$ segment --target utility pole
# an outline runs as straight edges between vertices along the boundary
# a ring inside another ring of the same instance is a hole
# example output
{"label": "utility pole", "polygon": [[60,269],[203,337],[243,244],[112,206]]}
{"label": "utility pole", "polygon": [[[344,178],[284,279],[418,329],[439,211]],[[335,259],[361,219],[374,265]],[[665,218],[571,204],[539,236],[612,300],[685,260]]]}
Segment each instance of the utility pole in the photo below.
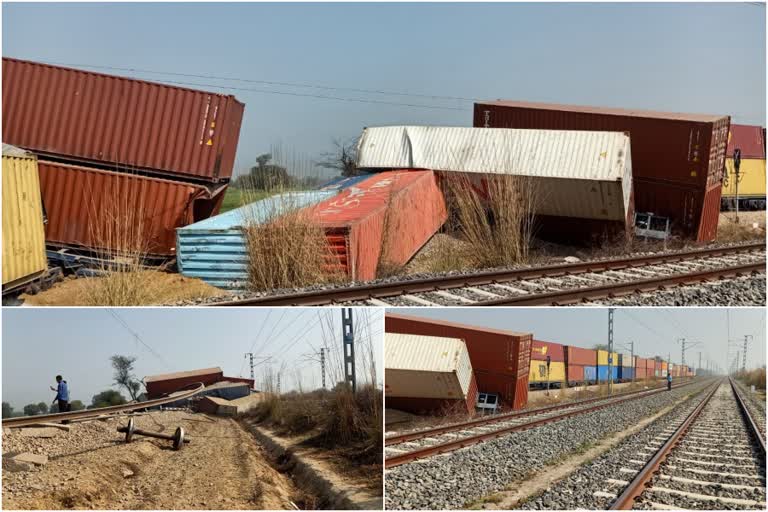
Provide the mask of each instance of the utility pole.
{"label": "utility pole", "polygon": [[282,372],[278,371],[277,376],[277,394],[280,395],[281,393],[281,373]]}
{"label": "utility pole", "polygon": [[613,336],[614,312],[614,308],[609,308],[608,311],[608,372],[609,390],[609,394],[612,394],[613,386],[613,376],[612,372],[613,362],[613,351],[614,343]]}
{"label": "utility pole", "polygon": [[325,360],[325,350],[324,348],[320,348],[320,362],[321,366],[322,384],[322,388],[326,390],[326,381]]}
{"label": "utility pole", "polygon": [[698,370],[700,371],[701,369],[701,356],[702,354],[700,350],[699,353],[699,363],[697,369]]}
{"label": "utility pole", "polygon": [[249,357],[250,373],[251,379],[255,382],[254,361],[254,353],[250,352],[246,353],[245,352],[245,357]]}
{"label": "utility pole", "polygon": [[743,346],[742,363],[742,371],[743,373],[746,369],[747,352],[749,340],[754,337],[751,335],[745,335],[744,338]]}
{"label": "utility pole", "polygon": [[356,391],[356,377],[355,366],[354,343],[354,334],[353,327],[352,308],[342,308],[342,318],[343,340],[344,356],[345,380],[354,394]]}
{"label": "utility pole", "polygon": [[734,151],[733,159],[735,174],[735,203],[736,201],[735,208],[736,208],[735,223],[738,224],[739,222],[739,180],[741,157],[741,152],[740,148],[735,148]]}

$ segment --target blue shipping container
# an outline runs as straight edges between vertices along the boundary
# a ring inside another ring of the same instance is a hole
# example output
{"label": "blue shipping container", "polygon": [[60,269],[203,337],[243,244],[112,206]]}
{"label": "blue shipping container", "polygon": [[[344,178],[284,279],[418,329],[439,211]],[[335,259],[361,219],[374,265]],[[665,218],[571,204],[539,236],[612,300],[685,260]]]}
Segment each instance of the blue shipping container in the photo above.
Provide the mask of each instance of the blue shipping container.
{"label": "blue shipping container", "polygon": [[584,377],[585,381],[590,382],[596,382],[597,380],[597,367],[595,366],[585,366],[584,369]]}
{"label": "blue shipping container", "polygon": [[618,376],[619,380],[627,381],[631,381],[634,376],[634,368],[630,367],[626,367],[620,366],[618,369]]}
{"label": "blue shipping container", "polygon": [[[598,380],[601,382],[608,382],[609,378],[609,366],[605,365],[600,365],[597,367],[598,375]],[[614,381],[618,380],[618,366],[611,366],[611,376]]]}

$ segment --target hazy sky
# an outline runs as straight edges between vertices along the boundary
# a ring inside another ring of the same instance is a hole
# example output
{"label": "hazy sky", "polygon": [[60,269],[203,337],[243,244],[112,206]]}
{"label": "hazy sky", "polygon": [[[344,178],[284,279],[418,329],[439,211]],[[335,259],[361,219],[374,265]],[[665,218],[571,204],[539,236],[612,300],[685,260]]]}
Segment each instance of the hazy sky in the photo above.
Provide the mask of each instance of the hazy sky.
{"label": "hazy sky", "polygon": [[[761,308],[616,308],[614,318],[614,343],[627,346],[630,341],[635,341],[635,354],[644,357],[661,356],[666,359],[670,353],[672,362],[681,363],[681,344],[676,340],[687,337],[686,362],[694,366],[698,365],[698,352],[702,351],[702,367],[708,358],[725,368],[725,361],[735,358],[737,349],[741,349],[744,335],[754,336],[748,347],[747,367],[764,366],[766,357],[765,322],[765,311]],[[608,310],[604,308],[533,308],[485,309],[471,308],[419,309],[397,309],[399,313],[489,327],[533,333],[535,339],[591,348],[596,344],[607,344]],[[733,345],[728,356],[728,339],[739,340],[738,347]]]}
{"label": "hazy sky", "polygon": [[[336,308],[310,309],[172,309],[112,309],[158,356],[144,346],[105,308],[70,308],[60,309],[4,308],[2,332],[2,401],[10,401],[19,411],[26,403],[51,402],[55,394],[48,389],[57,374],[62,374],[69,383],[72,400],[78,399],[89,404],[93,395],[112,386],[112,369],[108,358],[115,354],[136,356],[136,374],[140,379],[148,375],[220,366],[226,375],[248,377],[250,372],[243,354],[252,351],[260,356],[274,356],[273,369],[286,364],[281,384],[283,390],[295,389],[297,382],[295,371],[299,369],[305,389],[320,387],[320,363],[307,360],[307,356],[325,344],[332,349],[328,362],[341,364],[341,310]],[[358,381],[369,375],[362,367],[367,339],[375,340],[375,359],[379,384],[382,379],[381,365],[382,359],[383,314],[379,309],[353,309],[353,323],[357,337]],[[263,364],[256,368],[257,386],[263,369]],[[333,332],[327,326],[330,319]],[[328,388],[333,385],[329,377]]]}
{"label": "hazy sky", "polygon": [[[234,94],[247,105],[235,168],[245,169],[274,143],[312,159],[330,147],[332,139],[356,137],[365,126],[396,124],[472,125],[472,98],[491,99],[502,98],[733,115],[734,122],[765,125],[765,7],[746,3],[548,4],[373,4],[275,4],[89,3],[85,4],[3,3],[3,55],[41,61],[201,75],[184,77],[134,71],[111,71],[128,76],[202,84],[199,88]],[[220,77],[466,98],[449,100],[214,79]],[[264,91],[320,95],[441,107],[436,109],[269,94]],[[236,87],[261,91],[217,88],[213,86]]]}

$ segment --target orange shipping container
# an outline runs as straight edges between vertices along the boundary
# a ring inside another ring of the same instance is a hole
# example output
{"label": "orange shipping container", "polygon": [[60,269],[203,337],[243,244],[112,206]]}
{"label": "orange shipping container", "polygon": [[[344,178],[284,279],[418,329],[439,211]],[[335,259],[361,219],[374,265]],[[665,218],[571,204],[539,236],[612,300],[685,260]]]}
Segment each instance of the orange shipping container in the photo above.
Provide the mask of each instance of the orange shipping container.
{"label": "orange shipping container", "polygon": [[139,249],[151,256],[165,258],[175,256],[175,229],[203,219],[218,212],[227,185],[219,185],[212,191],[203,186],[129,174],[111,172],[44,161],[39,161],[41,191],[48,222],[46,226],[46,242],[48,246],[109,250],[119,249],[119,239],[130,239],[128,251]]}
{"label": "orange shipping container", "polygon": [[447,219],[447,212],[445,202],[433,171],[412,171],[403,170],[379,173],[308,209],[312,218],[325,228],[327,236],[336,260],[331,264],[357,282],[375,279],[377,268],[380,262],[395,266],[403,265],[428,241]]}
{"label": "orange shipping container", "polygon": [[134,79],[3,57],[2,76],[3,141],[44,155],[92,164],[111,170],[121,169],[173,175],[208,182],[228,181],[232,173],[244,109],[244,105],[231,96]]}

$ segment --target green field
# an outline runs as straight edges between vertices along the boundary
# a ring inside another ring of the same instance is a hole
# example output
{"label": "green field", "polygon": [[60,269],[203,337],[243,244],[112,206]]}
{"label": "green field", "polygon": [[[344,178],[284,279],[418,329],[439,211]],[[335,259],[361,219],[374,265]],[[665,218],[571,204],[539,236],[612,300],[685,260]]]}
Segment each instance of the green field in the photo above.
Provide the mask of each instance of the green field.
{"label": "green field", "polygon": [[226,190],[224,199],[220,211],[222,213],[237,208],[246,204],[263,198],[271,195],[268,191],[256,191],[250,190],[246,191],[241,189],[236,188],[230,185]]}

